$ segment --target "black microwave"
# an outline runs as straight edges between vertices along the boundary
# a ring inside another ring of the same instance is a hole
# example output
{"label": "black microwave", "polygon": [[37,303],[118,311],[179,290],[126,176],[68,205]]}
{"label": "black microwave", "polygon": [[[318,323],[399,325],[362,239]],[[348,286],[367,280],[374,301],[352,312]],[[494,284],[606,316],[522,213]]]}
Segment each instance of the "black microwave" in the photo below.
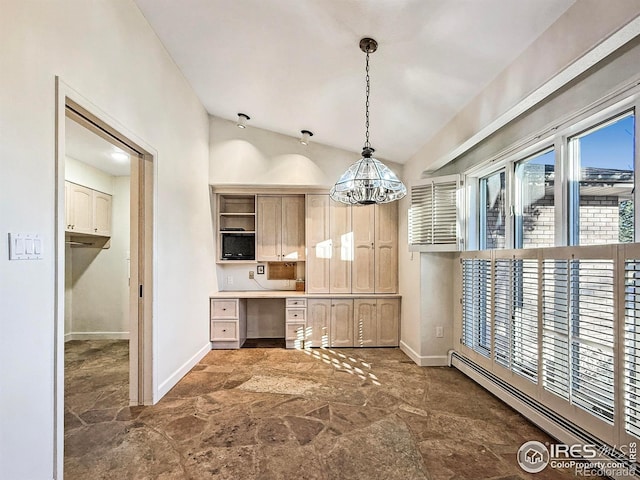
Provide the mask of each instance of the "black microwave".
{"label": "black microwave", "polygon": [[255,234],[249,234],[237,233],[222,233],[222,260],[255,260]]}

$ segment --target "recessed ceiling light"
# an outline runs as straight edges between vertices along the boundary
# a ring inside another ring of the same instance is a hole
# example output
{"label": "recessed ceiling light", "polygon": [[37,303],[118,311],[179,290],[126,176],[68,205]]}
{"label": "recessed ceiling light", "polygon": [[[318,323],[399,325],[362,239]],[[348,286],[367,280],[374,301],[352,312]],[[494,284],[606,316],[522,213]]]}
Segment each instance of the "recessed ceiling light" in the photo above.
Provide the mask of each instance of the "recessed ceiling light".
{"label": "recessed ceiling light", "polygon": [[304,145],[308,145],[311,136],[313,136],[313,132],[312,132],[308,130],[301,130],[301,134],[300,143]]}
{"label": "recessed ceiling light", "polygon": [[251,119],[250,118],[249,116],[243,113],[239,113],[237,114],[238,116],[237,127],[244,129],[247,125],[247,121]]}
{"label": "recessed ceiling light", "polygon": [[115,151],[110,154],[112,158],[113,159],[119,162],[124,162],[129,160],[129,155],[123,151],[119,150],[121,151]]}

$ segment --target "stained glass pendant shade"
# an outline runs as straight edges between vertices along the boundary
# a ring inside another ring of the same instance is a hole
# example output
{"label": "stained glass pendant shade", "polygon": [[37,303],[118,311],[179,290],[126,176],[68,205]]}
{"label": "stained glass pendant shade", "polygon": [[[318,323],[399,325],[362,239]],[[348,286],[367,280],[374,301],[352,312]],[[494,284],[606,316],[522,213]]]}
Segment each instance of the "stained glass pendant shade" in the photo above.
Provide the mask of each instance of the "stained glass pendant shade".
{"label": "stained glass pendant shade", "polygon": [[346,172],[342,175],[330,191],[330,196],[333,200],[348,204],[355,204],[364,205],[388,203],[403,198],[406,194],[406,187],[388,167],[373,157],[374,150],[369,143],[369,97],[370,89],[369,66],[369,54],[375,52],[377,48],[377,42],[370,38],[363,38],[360,42],[360,48],[366,55],[366,138],[361,159],[349,167]]}

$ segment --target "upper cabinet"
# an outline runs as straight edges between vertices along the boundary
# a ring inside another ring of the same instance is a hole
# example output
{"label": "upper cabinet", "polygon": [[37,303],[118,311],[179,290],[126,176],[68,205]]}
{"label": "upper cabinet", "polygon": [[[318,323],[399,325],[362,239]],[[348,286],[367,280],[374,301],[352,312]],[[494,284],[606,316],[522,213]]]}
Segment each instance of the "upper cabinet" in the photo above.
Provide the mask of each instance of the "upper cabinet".
{"label": "upper cabinet", "polygon": [[303,195],[287,195],[283,196],[267,195],[258,195],[257,200],[257,261],[288,261],[292,262],[305,260],[305,200]]}
{"label": "upper cabinet", "polygon": [[363,206],[351,206],[331,201],[327,195],[314,194],[307,196],[307,293],[397,293],[398,278],[397,202],[387,204]]}
{"label": "upper cabinet", "polygon": [[68,233],[81,234],[104,236],[111,236],[112,204],[112,196],[71,182],[65,182],[65,203],[66,223],[65,228]]}
{"label": "upper cabinet", "polygon": [[398,202],[394,202],[375,206],[375,233],[374,237],[375,255],[375,293],[397,293],[398,287]]}
{"label": "upper cabinet", "polygon": [[306,228],[307,256],[306,289],[308,293],[329,293],[330,266],[331,250],[332,251],[329,220],[329,196],[322,194],[308,194],[306,201]]}
{"label": "upper cabinet", "polygon": [[218,246],[217,263],[225,262],[254,261],[255,256],[256,230],[256,196],[249,194],[217,194],[217,214]]}

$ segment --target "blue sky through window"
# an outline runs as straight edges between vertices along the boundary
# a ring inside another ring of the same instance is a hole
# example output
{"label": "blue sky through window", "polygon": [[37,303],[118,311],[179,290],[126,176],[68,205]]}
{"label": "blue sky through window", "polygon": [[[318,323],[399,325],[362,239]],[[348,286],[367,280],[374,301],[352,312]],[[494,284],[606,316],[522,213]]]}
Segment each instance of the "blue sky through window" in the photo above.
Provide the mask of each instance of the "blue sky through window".
{"label": "blue sky through window", "polygon": [[608,168],[620,170],[633,170],[634,144],[634,115],[628,115],[612,124],[594,131],[580,138],[580,162],[581,168],[590,167]]}

